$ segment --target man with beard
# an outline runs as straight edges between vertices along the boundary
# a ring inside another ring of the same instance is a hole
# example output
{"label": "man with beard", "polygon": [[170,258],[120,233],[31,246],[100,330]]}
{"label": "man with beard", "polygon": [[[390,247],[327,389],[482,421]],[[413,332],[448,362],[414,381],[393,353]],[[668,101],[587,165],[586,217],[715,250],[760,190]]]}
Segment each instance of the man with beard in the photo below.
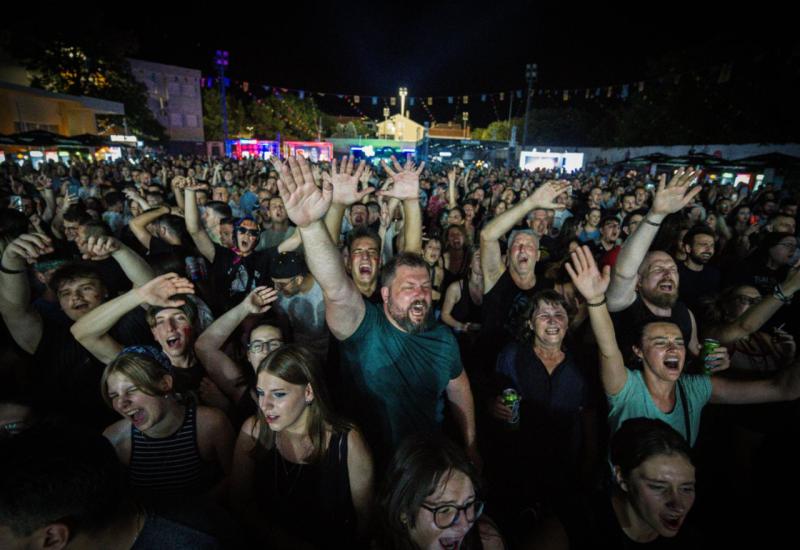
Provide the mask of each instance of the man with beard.
{"label": "man with beard", "polygon": [[[457,343],[451,331],[431,318],[431,282],[427,266],[419,254],[404,252],[394,257],[383,269],[381,285],[383,304],[379,306],[366,301],[346,273],[338,251],[322,221],[332,202],[334,187],[328,179],[319,190],[306,160],[290,158],[286,165],[274,164],[280,173],[279,190],[290,218],[296,225],[302,237],[307,265],[323,290],[327,323],[334,336],[341,341],[343,371],[350,394],[346,402],[355,408],[353,418],[364,431],[379,461],[386,460],[404,437],[415,432],[439,431],[442,425],[445,401],[449,402],[456,423],[460,429],[468,452],[477,461],[473,400],[469,382],[461,364]],[[420,223],[421,214],[418,202],[420,174],[425,164],[416,169],[409,159],[403,168],[393,159],[394,169],[384,166],[394,185],[381,194],[403,201],[405,210],[414,214],[405,223]],[[342,170],[349,175],[351,164]]]}
{"label": "man with beard", "polygon": [[695,318],[684,302],[678,302],[678,288],[679,278],[677,265],[670,255],[662,251],[647,252],[662,221],[667,215],[678,212],[693,201],[694,197],[700,192],[701,187],[689,188],[696,175],[693,170],[680,169],[667,185],[666,177],[662,175],[653,200],[653,205],[634,233],[627,239],[618,256],[607,295],[609,311],[616,313],[613,317],[617,335],[620,340],[620,347],[628,360],[632,352],[633,338],[637,328],[647,322],[657,320],[668,320],[679,326],[690,351],[695,356],[700,353]]}
{"label": "man with beard", "polygon": [[721,285],[721,273],[715,266],[709,265],[709,261],[713,258],[715,250],[715,233],[703,225],[692,227],[685,235],[682,242],[687,256],[686,260],[679,265],[679,278],[681,282],[679,289],[679,298],[693,310],[697,310],[700,305],[699,300],[704,297],[710,297],[719,293]]}
{"label": "man with beard", "polygon": [[197,249],[211,265],[211,280],[215,290],[212,308],[217,316],[241,302],[247,294],[255,288],[269,284],[270,251],[256,251],[261,233],[261,229],[255,219],[250,216],[241,217],[234,223],[233,248],[228,248],[215,244],[201,224],[196,199],[197,186],[187,185],[185,189],[185,215],[186,227]]}
{"label": "man with beard", "polygon": [[620,235],[620,224],[616,215],[612,214],[606,214],[601,220],[599,225],[600,231],[600,238],[597,242],[592,242],[590,246],[594,256],[599,259],[602,265],[613,265],[621,248],[618,243]]}

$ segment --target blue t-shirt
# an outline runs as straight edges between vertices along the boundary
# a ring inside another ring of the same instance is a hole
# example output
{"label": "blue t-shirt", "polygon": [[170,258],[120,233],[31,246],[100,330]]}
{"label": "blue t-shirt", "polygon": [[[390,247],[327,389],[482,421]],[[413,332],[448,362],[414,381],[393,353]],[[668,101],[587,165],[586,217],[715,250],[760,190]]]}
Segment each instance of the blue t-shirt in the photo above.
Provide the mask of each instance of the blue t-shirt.
{"label": "blue t-shirt", "polygon": [[451,379],[457,378],[463,371],[457,341],[448,327],[437,322],[424,332],[412,334],[399,330],[387,319],[382,307],[365,300],[365,317],[355,332],[341,343],[343,374],[351,392],[350,398],[356,422],[363,430],[377,454],[395,450],[403,438],[413,433],[438,431],[443,420],[446,388]]}
{"label": "blue t-shirt", "polygon": [[[614,396],[607,395],[609,406],[609,424],[613,435],[626,419],[641,417],[662,420],[688,439],[686,432],[683,401],[680,389],[676,387],[676,401],[673,410],[668,413],[662,412],[654,402],[646,385],[643,378],[643,372],[638,370],[628,370],[628,377],[622,390]],[[699,430],[702,409],[711,397],[711,382],[709,377],[704,375],[684,374],[678,380],[683,389],[683,394],[686,398],[691,434],[690,444],[694,446]]]}

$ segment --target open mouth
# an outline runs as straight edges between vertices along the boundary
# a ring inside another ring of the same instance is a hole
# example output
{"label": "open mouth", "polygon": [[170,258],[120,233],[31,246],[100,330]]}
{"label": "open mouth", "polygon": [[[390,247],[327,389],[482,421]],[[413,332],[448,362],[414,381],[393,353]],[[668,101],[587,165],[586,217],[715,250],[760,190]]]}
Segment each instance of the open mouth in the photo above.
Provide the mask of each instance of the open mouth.
{"label": "open mouth", "polygon": [[371,266],[369,265],[362,265],[358,267],[358,272],[363,275],[372,275],[373,271]]}
{"label": "open mouth", "polygon": [[561,330],[560,327],[555,326],[557,327],[550,327],[546,328],[545,333],[545,334],[550,335],[556,335],[560,334]]}
{"label": "open mouth", "polygon": [[661,519],[662,523],[668,530],[673,531],[678,531],[682,523],[683,516],[662,516]]}
{"label": "open mouth", "polygon": [[427,305],[423,302],[416,302],[411,305],[409,312],[410,314],[416,317],[424,317],[427,312]]}
{"label": "open mouth", "polygon": [[279,419],[279,415],[267,415],[266,418],[267,423],[271,424],[275,422]]}
{"label": "open mouth", "polygon": [[88,308],[88,304],[86,303],[80,303],[75,305],[74,306],[73,304],[72,309],[81,311],[86,309]]}
{"label": "open mouth", "polygon": [[171,336],[166,339],[166,343],[168,348],[170,349],[174,349],[180,347],[181,343],[181,338],[178,336]]}
{"label": "open mouth", "polygon": [[663,363],[664,363],[665,368],[672,371],[676,371],[680,370],[680,363],[679,358],[675,357],[669,357],[664,359]]}
{"label": "open mouth", "polygon": [[462,538],[442,538],[438,540],[441,547],[446,550],[455,550],[459,548],[462,540]]}
{"label": "open mouth", "polygon": [[141,409],[135,409],[124,413],[130,419],[134,426],[138,426],[137,427],[143,423],[145,419],[145,412]]}
{"label": "open mouth", "polygon": [[658,289],[664,292],[669,292],[671,293],[675,288],[675,283],[671,281],[667,280],[668,281],[663,281],[658,284]]}

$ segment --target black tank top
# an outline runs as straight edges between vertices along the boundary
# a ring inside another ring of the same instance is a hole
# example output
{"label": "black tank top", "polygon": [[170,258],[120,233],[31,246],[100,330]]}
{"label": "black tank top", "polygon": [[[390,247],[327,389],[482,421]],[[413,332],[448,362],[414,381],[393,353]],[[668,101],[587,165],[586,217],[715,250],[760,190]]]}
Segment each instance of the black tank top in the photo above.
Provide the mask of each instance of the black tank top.
{"label": "black tank top", "polygon": [[472,298],[468,285],[465,285],[465,280],[458,281],[461,292],[461,296],[458,302],[453,306],[451,314],[453,318],[462,323],[480,323],[481,319],[481,305],[475,303]]}
{"label": "black tank top", "polygon": [[151,438],[131,425],[131,457],[128,473],[131,485],[140,496],[146,499],[153,498],[198,495],[207,492],[220,477],[219,466],[203,461],[197,443],[196,406],[192,404],[186,407],[183,423],[176,432],[166,438]]}
{"label": "black tank top", "polygon": [[356,518],[349,482],[347,433],[335,433],[331,435],[328,450],[319,464],[299,464],[287,461],[274,446],[256,465],[256,485],[263,498],[259,503],[266,517],[296,537],[306,540],[321,548],[330,546],[331,541],[336,541],[336,547],[347,548],[353,547],[356,539]]}

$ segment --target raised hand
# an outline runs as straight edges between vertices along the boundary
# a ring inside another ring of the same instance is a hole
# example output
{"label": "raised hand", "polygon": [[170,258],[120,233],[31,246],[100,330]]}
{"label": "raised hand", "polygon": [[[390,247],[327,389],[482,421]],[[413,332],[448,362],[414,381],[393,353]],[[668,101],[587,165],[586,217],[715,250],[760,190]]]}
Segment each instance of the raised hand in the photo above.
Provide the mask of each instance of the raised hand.
{"label": "raised hand", "polygon": [[654,196],[652,210],[653,213],[665,216],[679,211],[689,204],[702,189],[699,185],[691,189],[690,188],[691,183],[696,179],[696,172],[692,169],[687,169],[681,168],[675,172],[673,177],[667,185],[666,180],[666,175],[662,174],[659,179],[659,183]]}
{"label": "raised hand", "polygon": [[90,236],[86,242],[85,251],[81,257],[85,260],[100,261],[108,258],[121,247],[118,240],[110,236]]}
{"label": "raised hand", "polygon": [[42,191],[46,189],[52,189],[52,179],[43,174],[37,177],[35,186],[37,190]]}
{"label": "raised hand", "polygon": [[177,294],[194,294],[194,285],[188,279],[180,277],[174,273],[168,273],[153,279],[136,290],[142,300],[149,305],[164,307],[178,307],[184,304],[186,300],[180,299],[172,299]]}
{"label": "raised hand", "polygon": [[266,312],[270,309],[273,302],[278,299],[278,292],[274,289],[263,285],[252,290],[240,304],[246,309],[249,314],[261,314]]}
{"label": "raised hand", "polygon": [[360,201],[365,196],[375,191],[373,187],[366,187],[363,191],[358,191],[359,181],[365,171],[365,162],[361,161],[353,173],[353,168],[354,160],[352,156],[341,158],[337,169],[337,163],[335,158],[331,160],[331,174],[324,173],[322,179],[333,186],[333,202],[340,205],[349,206]]}
{"label": "raised hand", "polygon": [[564,264],[567,271],[570,276],[575,287],[587,301],[590,304],[595,304],[602,301],[610,283],[610,276],[611,266],[605,266],[601,274],[591,253],[587,246],[581,246],[571,253],[571,259],[572,265],[568,262]]}
{"label": "raised hand", "polygon": [[323,181],[322,189],[317,187],[307,161],[301,157],[290,157],[284,165],[274,157],[270,159],[279,175],[277,185],[288,216],[294,224],[301,228],[306,227],[324,217],[330,206],[333,196],[333,187],[330,181]]}
{"label": "raised hand", "polygon": [[[53,252],[52,242],[50,238],[43,234],[38,233],[22,234],[10,243],[6,248],[3,254],[3,259],[6,260],[3,265],[11,269],[18,268],[23,263],[33,263],[42,255]],[[12,263],[17,264],[12,267]]]}
{"label": "raised hand", "polygon": [[566,207],[562,204],[555,203],[555,200],[558,196],[570,189],[571,186],[569,182],[562,180],[551,180],[546,182],[532,193],[526,200],[532,209],[552,209],[559,210]]}
{"label": "raised hand", "polygon": [[369,187],[369,182],[372,177],[373,173],[370,167],[365,165],[365,167],[359,179],[360,182],[363,187]]}
{"label": "raised hand", "polygon": [[404,166],[400,165],[394,156],[391,156],[392,168],[382,160],[381,164],[394,183],[391,189],[379,191],[379,195],[391,198],[396,198],[400,200],[419,200],[419,177],[425,166],[424,161],[416,168],[409,157]]}

